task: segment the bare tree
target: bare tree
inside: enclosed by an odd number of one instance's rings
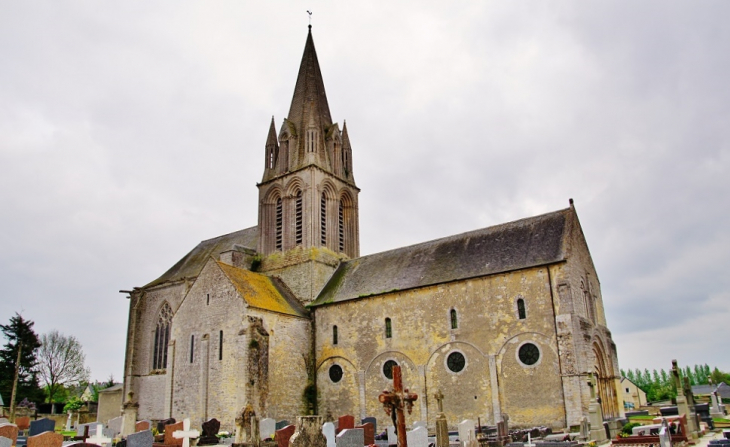
[[[85,367],[85,356],[80,343],[74,336],[66,336],[55,329],[40,337],[41,345],[38,354],[38,367],[40,375],[48,390],[48,401],[53,403],[53,397],[61,386],[72,385],[88,380],[91,371]]]

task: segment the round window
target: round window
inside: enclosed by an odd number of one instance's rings
[[[466,360],[463,354],[459,352],[453,352],[447,356],[447,366],[449,370],[456,373],[461,372],[465,366]]]
[[[341,367],[339,365],[335,364],[330,367],[329,372],[329,376],[331,381],[335,383],[339,382],[342,379],[343,375],[343,371]]]
[[[537,346],[531,343],[525,343],[519,348],[518,355],[520,361],[526,365],[533,365],[537,363],[540,358],[540,352]]]
[[[390,380],[394,379],[393,378],[393,374],[392,369],[393,367],[398,365],[396,361],[392,360],[387,360],[383,366],[383,372],[384,376]]]

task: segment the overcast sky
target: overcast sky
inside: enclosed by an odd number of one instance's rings
[[[257,181],[262,180],[265,137],[273,114],[278,130],[289,107],[307,31],[307,9],[313,10],[313,34],[334,121],[347,120],[360,199],[361,254],[369,254],[564,208],[573,197],[601,282],[608,323],[618,347],[621,368],[669,368],[674,357],[683,365],[708,364],[729,371],[728,325],[730,321],[730,26],[730,1],[480,1],[312,2],[137,1],[5,1],[0,4],[0,278],[3,284],[0,323],[6,324],[15,311],[34,321],[38,334],[55,329],[82,341],[93,379],[122,378],[128,299],[117,291],[143,285],[156,278],[202,240],[257,224]]]

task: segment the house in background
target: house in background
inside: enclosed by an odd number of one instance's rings
[[[647,403],[646,393],[637,386],[636,384],[626,377],[622,377],[620,383],[621,384],[623,403],[624,409],[630,410],[639,408]]]

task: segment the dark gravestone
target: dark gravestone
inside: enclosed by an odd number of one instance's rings
[[[669,406],[667,407],[661,407],[660,410],[661,416],[675,416],[679,414],[677,406]]]
[[[706,423],[711,430],[715,430],[714,422],[710,414],[710,408],[708,402],[703,404],[697,404],[694,406],[695,412],[701,421]]]
[[[29,433],[28,437],[37,435],[48,431],[53,432],[55,428],[55,421],[47,418],[43,418],[38,420],[32,421],[30,422]]]
[[[362,429],[364,437],[364,445],[367,446],[375,444],[375,429],[372,423],[367,422],[360,426],[354,427],[357,429]]]
[[[345,415],[338,418],[338,422],[336,430],[336,433],[340,433],[343,430],[348,429],[352,429],[355,427],[354,422],[354,416],[350,415]]]
[[[126,440],[127,442],[127,447],[151,447],[154,441],[154,437],[151,430],[145,430],[128,435]]]
[[[171,425],[176,423],[176,421],[174,418],[170,418],[158,422],[157,425],[157,429],[158,433],[162,433],[164,432],[167,425]]]
[[[220,427],[220,421],[214,418],[212,418],[202,424],[202,434],[198,441],[198,445],[214,445],[218,444],[218,438],[216,435],[218,434]]]
[[[374,417],[366,417],[361,420],[361,425],[363,425],[367,423],[369,423],[373,424],[373,428],[376,433],[377,433],[377,419]]]
[[[289,442],[291,437],[294,433],[296,431],[296,427],[293,425],[289,425],[285,427],[275,431],[275,436],[277,447],[289,447]]]
[[[286,427],[290,425],[290,424],[287,420],[284,420],[276,422],[275,427],[275,431],[277,431]]]

